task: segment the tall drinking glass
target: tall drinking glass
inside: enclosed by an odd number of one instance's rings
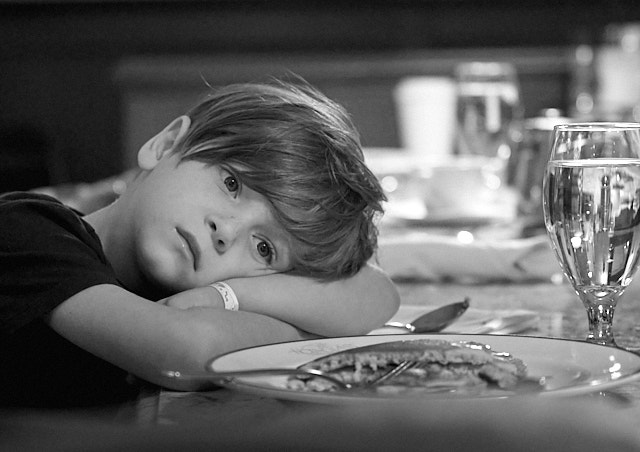
[[[523,108],[520,99],[520,90],[515,67],[509,63],[476,61],[459,63],[454,70],[457,88],[457,105],[456,109],[457,125],[456,153],[462,156],[484,160],[495,168],[502,182],[507,183],[508,167],[519,138]]]
[[[589,326],[588,342],[615,346],[612,324],[615,307],[619,298],[631,282],[639,263],[640,239],[640,123],[574,123],[555,126],[552,148],[543,183],[543,206],[546,228],[556,255],[566,276],[586,308]]]

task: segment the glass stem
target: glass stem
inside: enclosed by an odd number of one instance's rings
[[[586,339],[589,342],[603,345],[616,346],[612,329],[612,325],[615,307],[611,305],[591,305],[586,306],[590,332],[589,333]]]

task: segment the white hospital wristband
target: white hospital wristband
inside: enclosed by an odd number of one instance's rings
[[[236,295],[232,288],[226,283],[222,282],[216,282],[209,285],[218,291],[223,299],[224,306],[225,310],[238,311],[239,307],[239,303]]]

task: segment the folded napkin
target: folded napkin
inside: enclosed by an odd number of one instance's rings
[[[561,271],[546,236],[537,236],[523,239],[491,240],[473,240],[467,243],[456,236],[442,235],[419,231],[406,231],[398,234],[382,234],[379,239],[378,264],[394,279],[443,280],[457,280],[466,282],[503,281],[521,282],[535,280],[549,280]]]
[[[443,333],[488,334],[515,334],[534,330],[538,328],[540,321],[540,315],[534,311],[522,309],[494,310],[486,310],[473,308],[469,308],[460,318],[442,331]],[[437,308],[436,306],[401,305],[401,307],[391,320],[395,322],[407,323],[412,321],[421,315]],[[387,334],[409,334],[409,330],[393,327],[382,327],[368,333],[372,335]],[[488,323],[498,319],[508,318],[518,315],[518,322],[503,328],[493,329],[491,327],[492,323]]]

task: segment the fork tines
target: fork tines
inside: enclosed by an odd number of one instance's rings
[[[419,362],[412,360],[406,360],[401,362],[395,367],[371,381],[367,385],[367,387],[370,387],[378,385],[390,379],[395,377],[416,366]]]

